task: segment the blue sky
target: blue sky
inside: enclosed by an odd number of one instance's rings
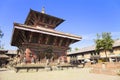
[[[44,5],[46,13],[57,17],[63,18],[66,21],[64,22],[56,28],[56,30],[69,33],[78,35],[83,37],[84,38],[80,41],[70,46],[73,48],[79,47],[78,48],[89,46],[94,44],[94,39],[96,38],[96,34],[98,33],[100,34],[103,32],[111,32],[112,34],[112,38],[115,39],[120,38],[120,0],[1,0],[0,3],[0,30],[1,28],[4,33],[4,37],[2,39],[2,43],[4,44],[4,48],[7,49],[16,49],[15,47],[11,47],[10,43],[11,41],[13,26],[13,22],[24,23],[30,9],[30,8],[34,10],[41,11],[41,9]]]

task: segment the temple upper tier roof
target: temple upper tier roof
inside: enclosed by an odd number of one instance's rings
[[[54,29],[55,28],[64,21],[63,19],[53,16],[49,15],[45,13],[40,12],[30,9],[30,11],[26,19],[24,24],[26,25],[30,25],[36,27],[37,25],[41,27],[45,27]]]

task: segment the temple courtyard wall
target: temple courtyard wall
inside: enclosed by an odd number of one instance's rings
[[[120,74],[120,62],[106,62],[102,63],[103,62],[91,65],[90,63],[88,63],[84,66],[86,67],[91,67],[92,68],[91,71],[93,73],[101,74],[112,75],[116,75]]]

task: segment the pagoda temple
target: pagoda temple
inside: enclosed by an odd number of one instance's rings
[[[45,51],[52,52],[56,57],[56,59],[62,56],[66,56],[66,53],[69,47],[69,45],[81,40],[81,37],[74,35],[57,31],[54,29],[63,22],[64,22],[64,20],[60,18],[46,14],[43,7],[42,12],[40,12],[30,9],[30,11],[26,19],[24,24],[16,23],[14,23],[14,27],[11,41],[11,45],[14,46],[18,47],[20,54],[24,54],[26,60],[30,62],[32,58],[33,58],[40,60],[45,58],[43,56]]]

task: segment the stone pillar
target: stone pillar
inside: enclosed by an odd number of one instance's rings
[[[105,63],[102,63],[102,69],[105,70],[106,68],[106,67]]]

